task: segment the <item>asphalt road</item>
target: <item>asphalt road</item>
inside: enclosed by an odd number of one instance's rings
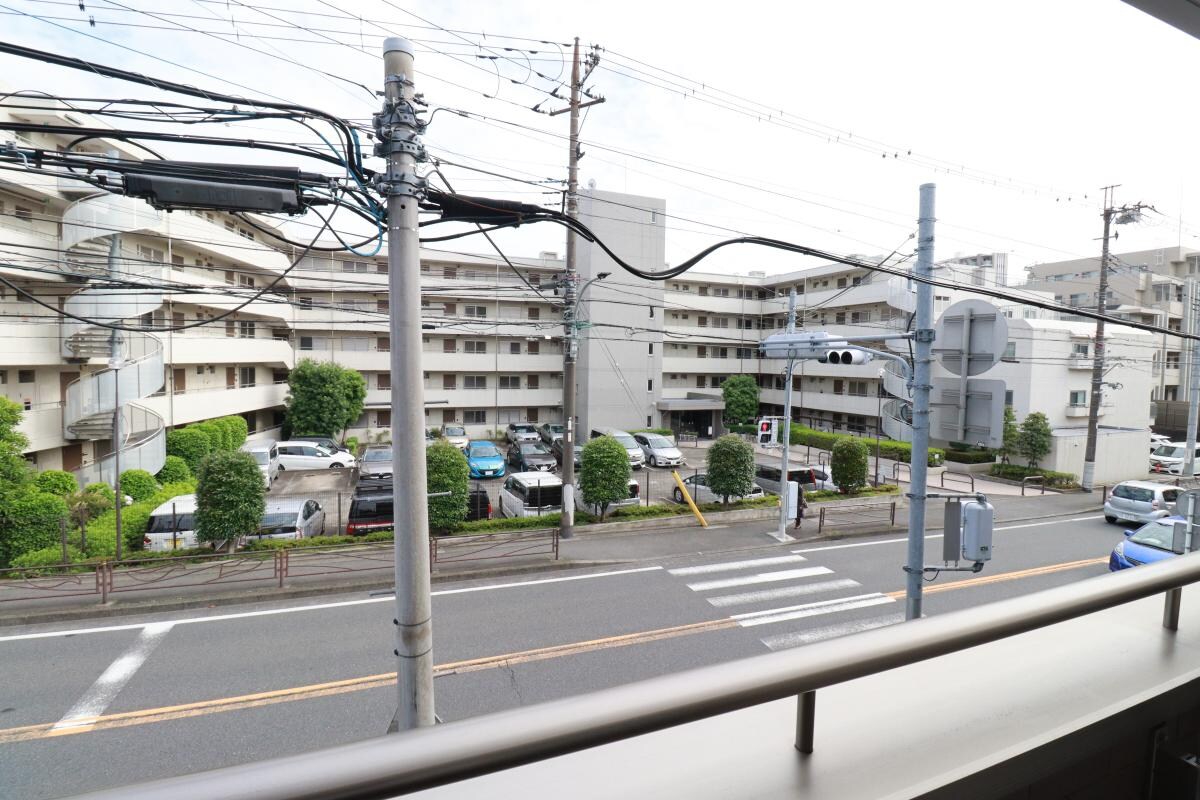
[[[0,797],[37,800],[316,749],[383,734],[393,711],[392,599],[359,594],[130,618],[5,630],[0,635]],[[903,620],[903,538],[897,535],[822,544],[773,544],[739,552],[633,563],[620,569],[548,573],[436,587],[434,602],[437,709],[447,721],[584,692],[679,670],[783,649]],[[932,616],[1105,573],[1107,554],[1122,533],[1093,512],[1066,519],[1000,525],[995,534],[995,557],[981,574],[945,573],[925,587],[925,611]],[[940,559],[940,537],[927,539],[927,563]]]

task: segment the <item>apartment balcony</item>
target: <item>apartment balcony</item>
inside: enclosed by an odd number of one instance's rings
[[[442,372],[495,372],[504,373],[561,372],[563,368],[563,357],[561,353],[522,354],[496,353],[467,353],[461,350],[448,352],[440,348],[431,348],[421,352],[425,371]]]
[[[1070,356],[1067,362],[1068,369],[1079,370],[1090,370],[1093,368],[1094,360],[1091,356]]]
[[[533,407],[560,406],[563,401],[562,386],[534,389],[497,389],[490,386],[485,389],[460,389],[448,390],[427,385],[425,389],[425,402],[433,407],[441,405],[457,408]]]
[[[288,390],[287,383],[264,383],[251,386],[184,391],[173,395],[161,394],[141,399],[140,404],[162,416],[169,425],[178,426],[211,418],[281,407]]]
[[[202,217],[187,213],[175,213],[168,216],[163,232],[175,238],[186,240],[188,245],[214,257],[275,274],[281,273],[290,266],[291,260],[287,255],[255,240],[244,237]],[[250,228],[239,222],[242,227]]]
[[[185,335],[176,334],[170,337],[162,336],[169,364],[176,365],[216,364],[262,365],[279,368],[290,368],[294,366],[294,355],[290,342],[261,337],[249,338]]]
[[[296,354],[297,361],[309,358],[317,360],[331,360],[344,367],[362,372],[386,372],[390,370],[390,351],[374,349],[366,350],[324,350],[299,350]]]
[[[713,357],[699,358],[694,355],[686,356],[665,356],[662,360],[662,373],[739,374],[757,375],[761,372],[770,371],[770,366],[775,362],[752,358],[740,359],[733,357],[731,353],[729,358],[717,358]]]
[[[803,392],[794,389],[792,393],[792,404],[794,408],[804,408],[871,417],[878,415],[879,399],[873,395],[853,395],[844,393],[838,394],[829,389],[825,391],[816,391],[806,388]],[[760,402],[783,406],[785,389],[761,389],[760,394]]]
[[[4,351],[4,367],[58,366],[62,363],[57,327],[57,323],[51,322],[41,325],[19,322],[0,323],[0,340],[15,344]],[[9,381],[16,381],[16,376],[10,374]],[[38,335],[32,335],[30,331],[36,331]]]
[[[337,305],[336,298],[332,300],[318,295],[313,298],[316,305],[310,308],[297,305],[293,307],[292,318],[297,329],[304,328],[308,329],[327,330],[331,326],[351,325],[351,330],[358,331],[366,327],[370,323],[377,323],[381,332],[388,331],[388,318],[386,312],[380,312],[375,305],[350,308],[345,306],[337,307],[328,307],[321,304]]]
[[[739,316],[757,316],[764,311],[764,302],[754,298],[704,296],[691,292],[679,292],[666,290],[664,296],[668,309],[677,309],[685,307],[689,316],[696,314],[709,314]],[[667,317],[670,322],[670,313],[678,313],[674,310],[670,310]]]
[[[1080,405],[1068,404],[1064,410],[1064,416],[1071,419],[1082,418],[1088,418],[1090,413],[1090,407],[1087,405]],[[1106,404],[1102,404],[1098,412],[1098,416],[1102,417],[1105,413]]]
[[[30,409],[23,411],[21,422],[18,426],[18,431],[26,436],[29,441],[28,452],[60,447],[66,443],[63,437],[63,403],[36,404]]]
[[[5,189],[21,195],[35,195],[39,201],[60,199],[59,192],[59,181],[53,174],[33,169],[22,171],[5,169],[0,171],[0,189]],[[98,191],[93,187],[92,192]]]

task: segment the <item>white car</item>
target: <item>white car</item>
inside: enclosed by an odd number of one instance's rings
[[[662,435],[655,433],[645,432],[633,434],[633,439],[639,446],[647,463],[651,466],[658,467],[673,467],[683,465],[684,461],[683,455],[674,442]]]
[[[1150,455],[1149,472],[1182,475],[1187,449],[1186,443],[1169,442],[1154,450]],[[1197,446],[1195,452],[1194,465],[1194,475],[1200,475],[1200,446]]]
[[[148,551],[157,552],[194,548],[198,546],[195,529],[196,494],[187,494],[178,496],[160,505],[151,513],[143,539],[143,548]]]
[[[1150,452],[1152,453],[1159,447],[1166,444],[1170,444],[1170,439],[1166,435],[1151,433],[1150,436]]]
[[[280,464],[277,445],[272,443],[261,445],[246,445],[242,449],[253,456],[264,478],[264,484],[268,491],[280,472]]]
[[[371,478],[383,479],[392,477],[393,471],[393,451],[391,445],[371,445],[365,449],[360,460],[359,469],[360,478],[366,479]]]
[[[470,439],[467,434],[464,426],[453,424],[444,424],[441,429],[441,434],[444,439],[460,450],[465,452],[468,446]]]
[[[1114,523],[1120,520],[1142,523],[1147,523],[1172,514],[1180,490],[1174,486],[1144,481],[1125,481],[1114,487],[1104,505],[1104,514],[1107,522]]]
[[[722,502],[724,498],[713,493],[707,484],[707,474],[697,474],[685,478],[683,482],[692,498],[697,504],[706,503]],[[742,496],[732,496],[728,498],[732,502],[744,499],[763,497],[764,493],[762,487],[755,484],[749,494]],[[677,486],[673,491],[673,497],[677,503],[683,503],[684,499],[681,490]]]
[[[325,512],[318,501],[310,498],[296,497],[286,497],[268,502],[257,534],[243,538],[239,543],[243,544],[248,541],[267,539],[296,539],[320,536],[324,532],[325,520]]]
[[[605,510],[606,515],[619,507],[636,506],[641,502],[641,486],[636,479],[630,478],[629,483],[629,492],[627,498],[609,504]],[[600,515],[600,509],[598,505],[586,503],[583,498],[583,494],[576,481],[574,493],[575,504],[577,509],[596,516]]]
[[[510,443],[515,444],[523,442],[537,442],[541,440],[541,435],[534,425],[526,423],[510,423],[507,427],[505,435],[506,440]]]
[[[290,470],[338,469],[355,467],[357,462],[351,454],[342,452],[334,453],[314,443],[301,441],[287,441],[277,443],[278,458],[281,471]]]
[[[559,513],[562,509],[562,480],[557,476],[543,472],[522,472],[508,475],[499,493],[499,505],[500,515],[506,517],[528,517]]]

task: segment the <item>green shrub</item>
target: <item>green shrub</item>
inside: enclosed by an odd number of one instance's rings
[[[375,531],[368,534],[363,537],[352,537],[368,542],[394,541],[394,531],[387,530],[385,531]]]
[[[157,473],[156,478],[161,484],[192,480],[193,475],[185,460],[178,456],[172,455],[167,455],[163,468]]]
[[[214,419],[188,425],[189,428],[201,431],[207,435],[211,444],[211,452],[221,452],[230,450],[227,445],[228,439],[225,426]]]
[[[456,534],[472,534],[524,529],[543,528],[559,528],[561,515],[556,513],[542,516],[526,517],[512,517],[466,522],[455,531]],[[583,524],[584,520],[590,518],[582,512],[577,511],[575,517],[576,524]]]
[[[354,544],[361,543],[367,537],[343,536],[319,536],[310,538],[294,539],[266,539],[250,541],[243,549],[250,552],[259,551],[271,551],[285,549],[295,549]]]
[[[11,565],[13,568],[30,569],[63,565],[61,544],[27,552],[13,560]],[[86,555],[78,548],[68,546],[68,563],[80,563],[86,560]]]
[[[1078,487],[1077,478],[1074,474],[1008,464],[994,464],[988,474],[997,477],[1019,481],[1025,477],[1039,475],[1045,478],[1045,487],[1050,488],[1068,489]]]
[[[79,490],[78,481],[73,474],[60,470],[47,470],[38,474],[34,482],[35,487],[39,490],[57,496],[64,497]]]
[[[745,434],[756,434],[758,429],[756,424],[731,423],[726,425],[727,430],[732,433]]]
[[[4,506],[0,511],[0,563],[8,564],[18,557],[26,553],[48,547],[60,542],[60,524],[68,517],[68,508],[64,498],[26,486],[5,495]]]
[[[861,437],[815,430],[796,423],[792,423],[790,433],[790,443],[794,445],[801,444],[831,451],[836,441],[844,439],[860,439]],[[911,462],[911,443],[883,439],[880,444],[880,457],[907,463]],[[940,466],[945,458],[945,451],[940,448],[929,447],[928,466]]]
[[[248,424],[245,418],[239,415],[233,415],[222,418],[229,431],[229,439],[230,449],[236,450],[241,448],[246,442],[248,435]]]
[[[110,505],[115,504],[116,494],[112,487],[105,483],[97,483],[88,484],[83,491],[87,493],[92,493],[100,495],[107,499]]]
[[[430,494],[449,492],[449,497],[429,497],[427,502],[429,530],[436,534],[443,534],[456,528],[466,519],[468,507],[469,469],[466,457],[460,450],[443,439],[426,448],[427,490]]]
[[[745,423],[752,421],[758,412],[759,404],[759,387],[755,377],[748,375],[734,375],[725,380],[721,386],[725,409],[724,414],[725,418],[732,421]]]
[[[146,500],[159,490],[159,485],[152,475],[146,471],[134,469],[123,472],[120,476],[120,485],[125,494],[132,498],[135,502]]]
[[[359,453],[359,439],[355,436],[351,436],[346,438],[343,443],[347,448],[351,454],[357,456]]]
[[[707,486],[716,495],[722,498],[723,504],[728,504],[729,498],[747,495],[753,488],[755,465],[753,447],[735,434],[727,434],[718,438],[708,449],[706,456]]]
[[[164,485],[146,500],[122,508],[123,557],[144,547],[143,540],[150,516],[154,509],[177,496],[194,493],[196,484],[190,481]],[[115,540],[116,525],[115,510],[109,510],[98,516],[88,524],[86,550],[89,557],[112,558],[116,553]]]
[[[830,463],[833,482],[845,493],[854,494],[867,484],[868,458],[867,448],[863,441],[856,437],[847,437],[839,440],[833,446]]]
[[[652,433],[664,436],[665,437],[673,438],[675,434],[670,428],[642,428],[629,431],[631,433]]]
[[[197,474],[201,463],[206,456],[214,450],[213,438],[204,430],[196,426],[173,430],[167,434],[167,453],[182,458],[193,475]]]
[[[895,485],[883,485],[875,487],[864,487],[852,496],[855,500],[873,496],[894,495],[899,493],[899,487]],[[850,499],[850,496],[835,490],[818,490],[805,492],[806,500],[810,502],[825,500],[841,500]]]
[[[585,504],[599,508],[601,520],[608,506],[629,496],[629,482],[631,471],[628,453],[623,445],[610,435],[593,438],[583,446],[580,459],[580,490]]]
[[[988,463],[995,461],[995,456],[991,451],[983,450],[968,450],[964,451],[954,450],[948,450],[944,453],[946,462],[950,462],[967,464]]]
[[[231,547],[238,537],[255,533],[260,523],[265,509],[265,496],[262,475],[253,456],[245,451],[229,451],[210,454],[202,463],[197,476],[195,524],[197,539],[202,542],[230,541]]]

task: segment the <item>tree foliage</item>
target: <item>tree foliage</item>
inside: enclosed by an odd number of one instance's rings
[[[146,500],[160,488],[157,482],[149,472],[137,469],[123,471],[120,476],[120,487],[123,492],[135,501]]]
[[[197,540],[207,542],[230,541],[229,549],[233,550],[239,537],[252,534],[259,528],[265,508],[265,497],[262,475],[252,455],[241,451],[224,451],[211,454],[202,462],[197,477],[196,498],[197,510],[195,516]]]
[[[710,490],[716,495],[722,497],[722,502],[727,504],[730,497],[739,497],[749,494],[753,487],[754,469],[754,452],[752,446],[734,434],[727,434],[718,438],[708,450],[706,458],[707,484]]]
[[[93,484],[85,489],[71,493],[64,498],[68,509],[70,523],[79,533],[80,547],[84,549],[87,535],[89,522],[104,512],[113,508],[115,495],[106,484]],[[107,494],[93,489],[97,486],[102,486],[110,491]]]
[[[845,493],[853,493],[863,488],[867,483],[868,459],[868,449],[865,443],[857,438],[844,438],[835,443],[832,450],[830,462],[833,482]]]
[[[172,430],[167,435],[167,453],[181,458],[193,474],[197,474],[201,463],[205,457],[214,451],[214,444],[210,435],[199,427],[194,426]]]
[[[468,507],[469,471],[466,457],[459,449],[442,439],[426,449],[427,485],[429,494],[451,492],[447,497],[428,497],[429,526],[432,533],[444,534],[457,528],[466,519]]]
[[[60,470],[46,470],[39,473],[35,479],[34,484],[37,489],[57,496],[64,497],[79,490],[78,482],[74,475],[68,472]]]
[[[1052,442],[1052,432],[1046,415],[1040,412],[1034,412],[1027,415],[1021,424],[1019,438],[1019,454],[1026,459],[1029,467],[1036,468],[1041,459],[1050,453]]]
[[[752,420],[757,416],[759,405],[759,387],[754,377],[749,375],[735,375],[728,378],[722,385],[722,393],[725,405],[724,415],[726,420],[734,422],[747,422]]]
[[[289,392],[285,400],[287,419],[291,432],[296,435],[318,435],[335,436],[346,428],[361,415],[366,394],[365,381],[360,373],[331,362],[320,362],[305,358],[289,374]]]
[[[1002,445],[997,451],[1001,458],[1001,464],[1008,464],[1011,457],[1019,453],[1020,441],[1020,428],[1017,423],[1015,413],[1011,406],[1006,405],[1004,409],[1003,430],[1003,436]]]
[[[623,445],[614,438],[606,435],[590,440],[584,445],[581,453],[580,488],[584,504],[598,506],[602,520],[609,505],[629,497],[629,482],[631,471],[628,452]]]
[[[46,492],[38,491],[30,483],[6,494],[0,513],[0,563],[6,564],[23,554],[60,543],[60,524],[68,517],[67,505],[63,498]]]
[[[167,455],[165,461],[164,466],[155,476],[160,483],[171,483],[191,480],[194,476],[186,461],[180,457],[175,455]]]
[[[28,439],[17,428],[23,416],[23,410],[21,405],[0,395],[0,496],[6,488],[10,489],[26,484],[31,478],[31,468],[22,454],[29,445]]]

